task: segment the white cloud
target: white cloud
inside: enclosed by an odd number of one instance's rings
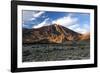
[[[78,20],[78,18],[74,17],[72,17],[72,14],[67,15],[69,16],[65,16],[53,21],[52,23],[57,23],[58,24],[66,27],[76,24]]]
[[[83,24],[83,26],[79,32],[81,31],[82,34],[90,32],[90,26],[87,24]],[[78,29],[77,28],[77,30],[78,30]]]
[[[75,24],[68,27],[69,28],[73,30],[76,28],[80,27],[80,25],[79,24]]]
[[[35,17],[36,18],[41,16],[44,12],[45,11],[41,11],[39,12],[34,14],[33,12],[33,17]]]
[[[75,31],[79,33],[84,34],[90,31],[90,28],[88,24],[84,24],[81,26],[80,24],[77,24],[73,25],[68,27],[68,28]]]
[[[42,11],[34,11],[26,10],[24,11],[23,12],[23,27],[27,27],[29,25],[24,24],[29,22],[33,20],[34,20],[39,17],[44,13],[46,12]]]
[[[79,33],[83,33],[82,34],[86,33],[90,31],[90,26],[87,24],[79,24],[78,21],[79,21],[78,17],[74,17],[74,15],[72,14],[70,14],[66,16],[62,17],[50,22],[48,22],[50,19],[43,15],[43,16],[41,15],[45,13],[44,11],[24,11],[23,15],[24,13],[23,17],[24,15],[23,19],[23,26],[26,27],[28,26],[26,25],[24,25],[24,23],[30,21],[34,20],[39,17],[41,16],[43,17],[42,18],[46,18],[44,21],[39,24],[35,25],[34,24],[32,28],[39,28],[43,26],[45,26],[56,23],[63,26],[68,28]]]
[[[33,17],[28,20],[30,21],[35,20],[37,18]]]
[[[44,21],[37,25],[33,26],[33,28],[39,28],[43,26],[49,25],[48,22],[49,18],[45,19]]]
[[[46,12],[42,11],[38,11],[40,12],[34,11],[23,11],[23,21],[27,21],[34,20],[39,17],[44,13]]]
[[[81,33],[82,34],[84,34],[90,31],[86,30],[88,29],[83,28],[76,28],[75,31]]]
[[[75,15],[71,14],[67,15],[69,16],[65,16],[53,21],[52,23],[54,24],[55,23],[61,25],[70,29],[79,33],[83,34],[89,32],[90,27],[89,26],[88,24],[80,24],[82,25],[78,24],[79,19],[76,17],[72,17]]]
[[[90,30],[90,26],[88,24],[84,24],[83,27],[88,30]]]
[[[29,26],[24,24],[23,23],[23,27],[26,28]]]
[[[34,20],[39,17],[46,12],[42,11],[39,11],[41,12],[33,12],[32,14],[32,18],[28,19],[30,20]]]

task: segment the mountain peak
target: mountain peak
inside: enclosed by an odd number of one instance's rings
[[[51,24],[53,25],[46,26],[40,27],[42,28],[32,29],[28,29],[23,31],[23,43],[62,43],[66,41],[80,40],[79,39],[78,37],[82,34],[80,34],[78,33],[65,27],[58,24]]]

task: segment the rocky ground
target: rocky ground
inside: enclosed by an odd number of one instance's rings
[[[90,45],[88,40],[88,42],[86,41],[82,42],[84,41],[79,41],[81,42],[69,42],[61,44],[23,44],[22,53],[22,61],[25,62],[31,62],[46,61],[52,61],[67,60],[78,60],[89,59],[90,57]]]

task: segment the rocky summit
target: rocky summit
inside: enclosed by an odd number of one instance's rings
[[[82,40],[86,40],[90,38],[90,36],[81,34],[74,31],[63,26],[55,24],[51,24],[53,25],[44,26],[40,28],[34,28],[30,29],[24,28],[22,30],[23,35],[22,33],[23,43],[23,44],[26,43],[27,44],[29,44],[32,43],[30,44],[35,43],[63,43],[69,41],[75,41]]]

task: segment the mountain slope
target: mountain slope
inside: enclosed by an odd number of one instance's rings
[[[82,40],[89,41],[90,39],[90,33],[86,33],[80,36],[80,40]]]
[[[34,29],[27,29],[23,28],[23,37],[22,35],[23,39],[23,43],[62,43],[67,41],[80,40],[80,37],[78,37],[82,35],[65,27],[60,25],[54,24],[53,25],[45,26],[40,28]]]

